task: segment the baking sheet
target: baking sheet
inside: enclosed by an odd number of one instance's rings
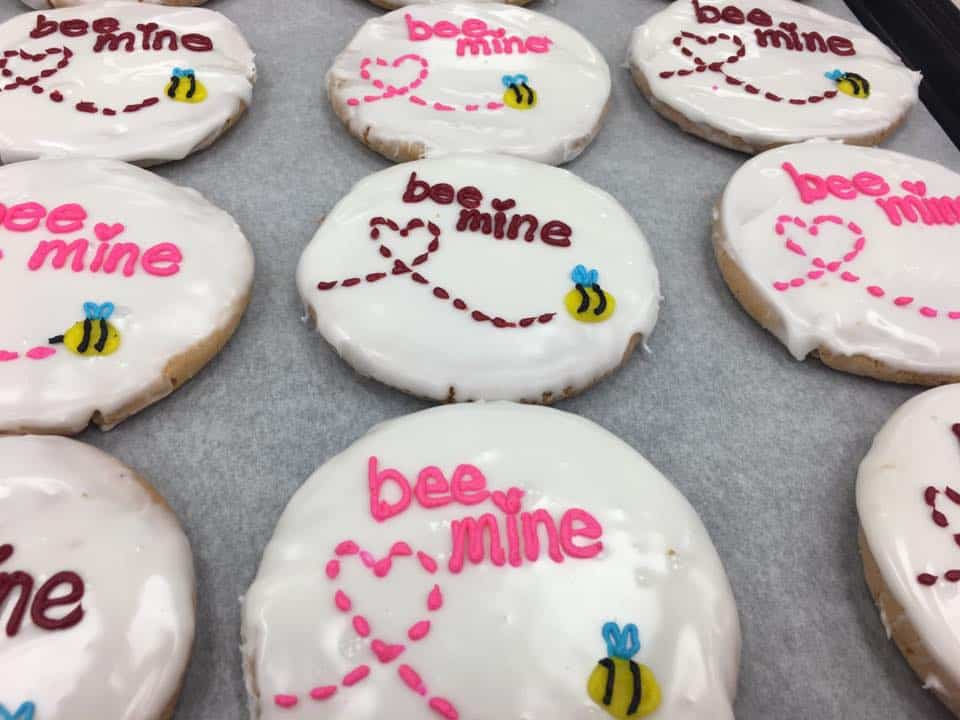
[[[684,134],[650,110],[622,67],[631,28],[665,5],[659,0],[541,0],[531,6],[576,26],[603,51],[614,72],[614,96],[606,126],[592,146],[567,168],[612,193],[637,218],[652,244],[666,296],[649,355],[636,354],[616,375],[560,408],[589,417],[625,439],[675,482],[700,512],[723,558],[739,604],[744,640],[737,717],[741,720],[809,718],[950,718],[949,713],[923,689],[885,634],[864,584],[856,545],[855,474],[874,434],[896,407],[920,390],[843,375],[811,361],[796,364],[777,341],[753,322],[730,296],[716,269],[709,241],[711,207],[744,157]],[[81,437],[144,472],[177,510],[192,541],[197,564],[199,613],[196,645],[176,719],[201,720],[243,717],[246,705],[238,650],[241,595],[252,581],[262,551],[288,498],[316,467],[379,422],[428,405],[355,375],[320,338],[304,328],[294,282],[295,263],[322,216],[358,180],[388,163],[350,138],[328,107],[322,75],[362,21],[381,12],[364,0],[214,0],[207,5],[237,21],[258,54],[259,81],[249,116],[210,150],[185,161],[157,168],[158,174],[198,189],[237,218],[256,250],[257,273],[252,304],[235,338],[210,366],[177,393],[106,434],[91,429]],[[921,106],[886,146],[960,169],[960,153]],[[853,20],[840,0],[815,0],[807,4]],[[0,0],[0,21],[24,10],[18,0]]]

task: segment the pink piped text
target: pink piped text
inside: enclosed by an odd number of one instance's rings
[[[467,562],[478,564],[489,562],[496,566],[518,567],[525,563],[537,563],[544,554],[553,562],[561,563],[568,559],[593,559],[602,552],[603,527],[592,514],[580,508],[567,509],[557,518],[544,509],[524,511],[522,507],[524,492],[516,487],[505,491],[488,489],[486,477],[480,469],[470,464],[458,464],[449,475],[434,465],[421,468],[413,482],[396,468],[382,467],[378,458],[372,455],[368,461],[368,479],[370,511],[375,521],[383,523],[403,513],[415,504],[428,511],[453,504],[471,507],[487,503],[494,505],[494,511],[458,519],[451,522],[451,548],[447,569],[454,573],[460,573]],[[388,491],[392,499],[384,499]]]
[[[553,42],[549,37],[533,35],[525,37],[514,35],[508,35],[504,28],[491,28],[484,20],[477,18],[464,19],[460,25],[443,19],[433,24],[415,18],[408,12],[405,17],[409,41],[414,42],[424,42],[435,38],[444,39],[457,39],[456,54],[461,57],[466,55],[477,56],[524,54],[528,53],[541,54],[548,53]]]

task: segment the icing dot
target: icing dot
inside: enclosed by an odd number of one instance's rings
[[[347,612],[352,608],[352,603],[350,599],[342,590],[338,590],[335,595],[335,603],[337,608],[343,612]]]
[[[442,593],[438,585],[435,585],[428,596],[427,606],[429,611],[435,611],[441,608],[443,603]]]
[[[927,573],[922,573],[917,576],[917,580],[921,585],[930,586],[934,585],[937,580],[937,576]]]
[[[431,625],[430,621],[425,620],[416,623],[409,629],[408,634],[409,639],[416,641],[422,640],[429,633]]]
[[[369,636],[371,629],[368,621],[362,616],[358,615],[353,618],[352,624],[355,631],[360,637],[365,638]]]
[[[314,688],[309,693],[311,698],[318,701],[326,700],[330,698],[337,692],[337,686],[323,686]]]
[[[277,706],[287,709],[295,707],[298,703],[298,699],[295,695],[283,694],[278,694],[274,696],[274,701]]]
[[[335,579],[339,574],[340,570],[340,566],[339,561],[335,560],[330,560],[326,566],[326,574],[329,579]]]
[[[366,665],[361,665],[350,672],[343,678],[342,683],[345,687],[350,687],[360,682],[370,675],[370,667]]]

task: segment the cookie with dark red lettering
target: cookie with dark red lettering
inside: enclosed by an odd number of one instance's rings
[[[898,409],[875,438],[872,448],[860,466],[856,491],[857,506],[861,526],[860,541],[867,583],[877,603],[888,638],[892,638],[927,690],[932,691],[960,718],[960,596],[957,591],[960,580],[960,404],[960,385],[950,385],[920,394]]]
[[[27,5],[37,10],[63,8],[97,4],[102,4],[103,0],[21,0]],[[204,4],[207,0],[136,0],[134,1],[155,4],[178,6],[195,6]]]
[[[748,161],[734,174],[723,194],[714,224],[714,243],[720,269],[729,287],[750,315],[782,341],[798,361],[811,354],[836,369],[885,380],[929,385],[960,381],[960,275],[952,269],[960,266],[957,226],[960,221],[960,176],[940,165],[889,151],[824,141],[811,141],[771,150]]]
[[[588,40],[571,27],[551,17],[518,7],[488,2],[447,2],[411,5],[368,21],[357,33],[326,76],[332,107],[351,133],[369,147],[395,161],[413,160],[435,154],[472,151],[504,153],[552,164],[561,164],[577,157],[598,133],[611,93],[610,71],[604,58]]]
[[[660,302],[658,274],[647,242],[634,220],[611,196],[566,171],[538,163],[494,155],[463,155],[406,164],[377,173],[360,182],[329,214],[301,258],[296,279],[309,319],[338,353],[360,373],[413,394],[441,401],[505,399],[549,403],[581,391],[616,369],[654,329]]]
[[[34,160],[0,168],[0,306],[13,310],[0,314],[0,433],[43,432],[72,433],[82,431],[91,421],[106,429],[170,393],[198,372],[223,346],[237,327],[247,303],[253,274],[253,257],[248,242],[232,218],[192,190],[178,187],[150,172],[116,160]]]
[[[640,719],[733,720],[741,638],[735,604],[723,567],[698,515],[670,482],[630,447],[592,422],[556,410],[511,402],[438,407],[381,425],[318,470],[291,499],[266,550],[256,578],[243,600],[242,647],[252,720],[380,720],[386,716],[414,720],[505,720],[559,720]]]
[[[723,0],[713,3],[702,0],[677,0],[635,30],[628,59],[635,81],[656,110],[686,131],[732,149],[753,153],[779,145],[823,136],[854,144],[871,145],[881,142],[900,123],[916,100],[920,74],[906,68],[897,55],[861,26],[831,16],[792,0]]]
[[[255,74],[254,55],[236,25],[217,12],[198,8],[175,8],[137,2],[103,2],[42,12],[21,14],[0,25],[0,161],[5,163],[41,157],[84,156],[108,157],[146,165],[179,159],[208,146],[233,125],[251,103]]]
[[[157,491],[128,467],[95,448],[62,437],[0,437],[0,609],[0,717],[15,720],[74,720],[78,718],[136,718],[166,720],[171,717],[193,643],[195,587],[191,549],[176,517]]]

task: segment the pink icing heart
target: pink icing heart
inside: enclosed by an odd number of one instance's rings
[[[388,664],[392,662],[404,652],[406,648],[403,644],[389,644],[379,639],[376,639],[371,642],[371,649],[381,663]]]
[[[847,270],[837,273],[843,265],[854,262],[866,248],[867,240],[858,224],[833,215],[816,216],[810,224],[798,217],[780,214],[774,228],[777,235],[785,238],[783,246],[789,253],[807,259],[811,267],[804,275],[798,275],[788,280],[779,280],[772,283],[775,290],[783,292],[802,287],[810,280],[818,280],[828,272],[835,273],[842,281],[853,284],[859,283],[863,277]],[[855,240],[842,258],[828,261],[818,256],[811,259],[807,243],[821,235],[821,229],[825,226],[836,225],[846,229]],[[933,319],[943,316],[951,320],[960,320],[960,311],[954,310],[945,312],[929,305],[915,304],[916,298],[910,295],[893,295],[890,299],[894,306],[901,308],[914,307],[922,317]],[[884,299],[888,294],[884,288],[868,282],[865,287],[866,292],[876,299]],[[913,184],[906,180],[902,185],[907,190],[921,194],[926,192],[925,184],[921,181]]]
[[[908,181],[903,181],[900,186],[906,191],[921,197],[925,195],[928,190],[924,181],[918,181],[914,182]]]
[[[125,226],[121,223],[115,223],[111,225],[108,225],[104,223],[98,223],[95,225],[94,232],[99,241],[110,241],[125,230]]]
[[[352,557],[383,581],[390,573],[393,558],[407,558],[430,576],[438,571],[437,561],[423,551],[415,552],[406,542],[400,541],[393,543],[387,556],[379,560],[352,541],[343,541],[336,546],[333,557],[325,565],[325,577],[332,582],[340,582],[342,563]],[[458,710],[449,700],[438,696],[430,697],[425,683],[419,674],[408,665],[400,665],[396,672],[408,689],[425,698],[429,707],[447,720],[458,720]],[[365,640],[372,631],[371,622],[364,615],[357,613],[358,605],[340,586],[333,594],[334,606],[342,613],[352,615],[351,624],[358,637]],[[382,665],[389,665],[405,652],[406,646],[399,643],[392,643],[376,638],[369,643],[370,650]],[[373,671],[369,665],[361,664],[344,675],[339,684],[348,689],[365,681]],[[412,642],[421,642],[431,633],[431,621],[422,619],[410,625],[407,634]],[[331,698],[337,693],[338,685],[321,685],[311,689],[305,694],[315,701],[322,702]],[[435,584],[426,597],[426,608],[431,614],[443,608],[443,596],[439,586]],[[273,696],[275,706],[287,709],[295,707],[299,701],[298,695],[290,693],[278,693]],[[518,490],[514,489],[514,498],[519,505]],[[513,502],[508,496],[504,496],[504,503]]]
[[[387,99],[400,95],[404,95],[420,86],[429,75],[428,61],[420,55],[410,53],[397,57],[392,62],[380,57],[374,58],[366,57],[361,61],[360,70],[361,78],[368,81],[378,92],[369,94],[362,99],[366,102],[372,102],[381,99]],[[351,105],[360,105],[360,100],[352,97],[347,103]],[[374,75],[371,69],[379,74]]]
[[[491,494],[491,499],[494,504],[507,515],[517,514],[520,510],[524,491],[517,488],[510,488],[506,494],[501,491],[497,490]]]

